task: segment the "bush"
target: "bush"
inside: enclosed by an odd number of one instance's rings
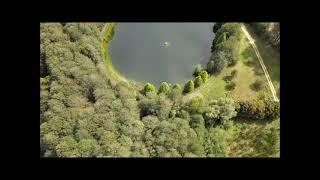
[[[162,93],[166,94],[170,91],[170,87],[168,83],[166,82],[162,82],[159,88],[159,94]]]
[[[238,71],[236,69],[232,71],[231,74],[232,79],[236,78],[238,74]]]
[[[208,74],[207,71],[203,70],[201,70],[199,74],[201,77],[204,83],[208,78]]]
[[[148,93],[156,94],[157,92],[157,90],[153,84],[149,83],[147,83],[144,88],[143,92],[146,96]]]
[[[191,80],[190,80],[185,84],[184,88],[183,93],[188,93],[193,91],[194,89],[194,82]]]
[[[264,86],[264,82],[261,80],[259,79],[255,81],[251,86],[253,90],[257,91],[261,90]]]
[[[236,85],[235,82],[231,82],[226,85],[226,89],[230,91],[235,89]]]
[[[255,120],[273,120],[279,117],[280,115],[280,103],[276,102],[271,99],[254,99],[256,100],[251,100],[243,101],[239,102],[239,105],[237,109],[238,115],[240,117],[242,117]]]
[[[236,70],[234,70],[230,73],[232,74],[228,76],[224,76],[223,80],[228,83],[237,76],[238,71]]]
[[[194,84],[195,88],[200,87],[203,83],[202,77],[200,75],[196,77],[194,81],[196,82]]]
[[[194,69],[193,74],[194,77],[198,76],[200,72],[202,69],[201,65],[199,64],[197,64]]]

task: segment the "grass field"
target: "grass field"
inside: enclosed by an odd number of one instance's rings
[[[280,86],[280,54],[279,52],[268,45],[266,43],[264,40],[255,34],[250,26],[246,26],[251,36],[255,39],[255,43],[259,51],[261,56],[268,71],[272,81],[279,98],[279,94],[278,94]]]

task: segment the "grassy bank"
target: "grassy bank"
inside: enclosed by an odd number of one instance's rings
[[[127,82],[127,80],[123,77],[121,75],[117,69],[113,66],[110,55],[109,56],[109,51],[108,47],[109,43],[112,39],[114,35],[116,26],[116,23],[106,23],[102,31],[102,49],[103,57],[105,58],[105,62],[108,70],[111,72],[112,77],[113,77],[117,80],[119,80]]]

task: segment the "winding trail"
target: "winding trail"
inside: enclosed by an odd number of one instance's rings
[[[249,33],[244,25],[241,22],[241,28],[247,38],[254,49],[255,52],[257,56],[261,66],[267,79],[268,83],[274,99],[274,101],[279,102],[279,100],[276,94],[276,92],[270,77],[267,70],[266,66],[265,66],[262,58],[259,52],[257,47],[254,42],[254,40]]]

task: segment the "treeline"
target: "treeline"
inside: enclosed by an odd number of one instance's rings
[[[104,36],[101,32],[105,24],[99,23],[42,23],[40,27],[40,112],[40,156],[45,157],[225,157],[232,154],[227,146],[229,130],[235,127],[231,119],[237,116],[238,104],[231,99],[221,99],[209,102],[199,97],[194,98],[187,102],[182,101],[183,95],[188,88],[179,84],[173,85],[163,82],[158,90],[152,84],[148,84],[139,92],[129,84],[115,80],[106,66],[101,45]],[[264,135],[261,139],[266,147],[275,147],[274,139]],[[263,152],[267,156],[272,156],[274,152],[271,152],[266,148],[261,150],[255,149],[252,154]],[[207,78],[200,70],[196,77]],[[245,147],[239,146],[236,151],[246,150]],[[240,113],[248,112],[244,110]]]
[[[252,28],[256,34],[260,36],[269,44],[278,50],[280,50],[280,23],[259,23],[255,22],[257,23],[248,23]]]

